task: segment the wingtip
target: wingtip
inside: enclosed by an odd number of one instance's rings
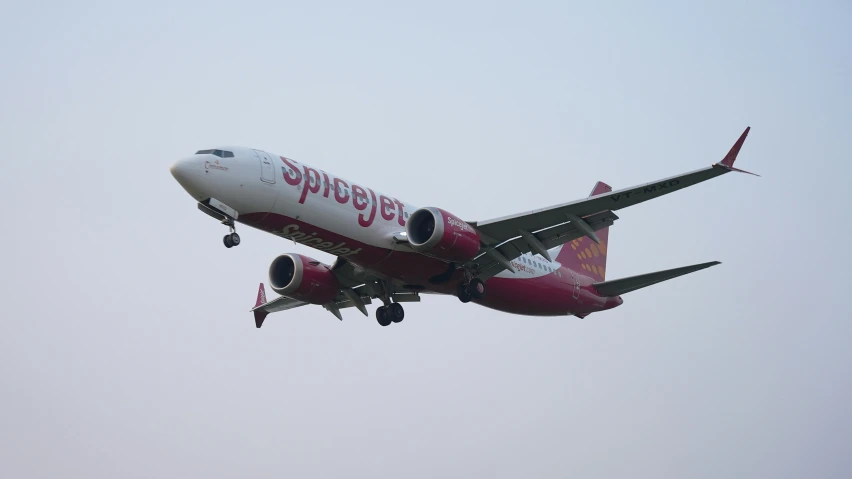
[[[612,187],[606,183],[601,181],[598,181],[593,188],[589,196],[590,197],[605,193],[612,191]]]
[[[720,163],[721,164],[727,167],[733,167],[734,162],[744,143],[744,142],[750,131],[750,126],[747,126],[745,130]]]
[[[761,177],[761,175],[751,172],[737,168],[721,164],[722,163],[718,163],[713,165],[713,166],[722,168],[728,171],[731,171],[743,173],[751,175],[758,177]]]
[[[256,327],[257,328],[261,328],[264,321],[268,315],[269,313],[265,311],[259,310],[255,310],[254,312],[254,316]]]

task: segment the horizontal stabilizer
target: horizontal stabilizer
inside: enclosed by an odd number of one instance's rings
[[[601,282],[592,284],[600,294],[607,296],[616,296],[684,275],[717,265],[722,263],[716,261],[666,270],[608,281]]]

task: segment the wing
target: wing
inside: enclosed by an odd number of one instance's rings
[[[253,312],[257,329],[261,327],[267,315],[273,312],[283,311],[307,305],[308,303],[284,296],[280,296],[267,303],[265,289],[263,283],[260,283],[257,302],[255,307],[251,311]]]
[[[381,298],[390,299],[394,302],[419,302],[422,291],[413,291],[405,289],[403,285],[382,278],[339,257],[331,268],[341,285],[337,298],[321,306],[340,320],[343,319],[340,310],[353,307],[357,308],[363,315],[368,316],[366,305],[371,304],[373,298]],[[292,309],[310,304],[287,296],[280,296],[267,302],[264,284],[260,283],[255,307],[251,310],[254,315],[256,327],[260,328],[268,314]]]
[[[495,219],[468,223],[479,232],[482,242],[480,253],[469,265],[479,269],[481,277],[488,278],[505,269],[513,270],[511,260],[529,251],[547,257],[546,249],[554,247],[582,236],[587,236],[597,242],[596,231],[610,225],[618,218],[613,211],[635,205],[685,188],[733,171],[748,173],[732,166],[750,130],[746,129],[722,161],[703,169],[620,190],[602,193],[579,200],[550,207]]]
[[[595,283],[593,285],[599,293],[608,296],[616,296],[684,275],[717,265],[722,263],[716,261],[677,268],[613,280]]]

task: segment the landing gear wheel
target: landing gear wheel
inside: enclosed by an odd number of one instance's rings
[[[387,314],[391,318],[392,322],[397,323],[401,322],[404,318],[404,309],[401,304],[397,303],[392,303],[387,307],[388,309]]]
[[[486,292],[486,288],[484,282],[478,278],[473,278],[467,288],[470,295],[473,299],[480,299],[484,297]]]
[[[392,322],[391,316],[388,311],[388,307],[382,306],[376,309],[376,318],[378,322],[381,326],[389,326]]]
[[[223,242],[226,247],[229,248],[239,245],[241,241],[240,236],[236,233],[235,228],[235,224],[233,219],[228,217],[221,223],[229,227],[229,234],[225,235]]]
[[[464,284],[460,284],[457,290],[457,295],[459,299],[462,303],[468,303],[473,298]]]

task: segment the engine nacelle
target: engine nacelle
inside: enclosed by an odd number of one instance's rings
[[[446,261],[457,262],[465,262],[474,258],[480,250],[480,238],[476,230],[464,221],[444,210],[432,207],[417,209],[409,218],[406,224],[406,233],[411,247],[416,251],[434,256]]]
[[[269,277],[270,287],[277,293],[302,301],[314,304],[325,304],[337,297],[340,287],[338,280],[327,266],[311,258],[297,254],[285,254],[276,258],[269,267]]]

